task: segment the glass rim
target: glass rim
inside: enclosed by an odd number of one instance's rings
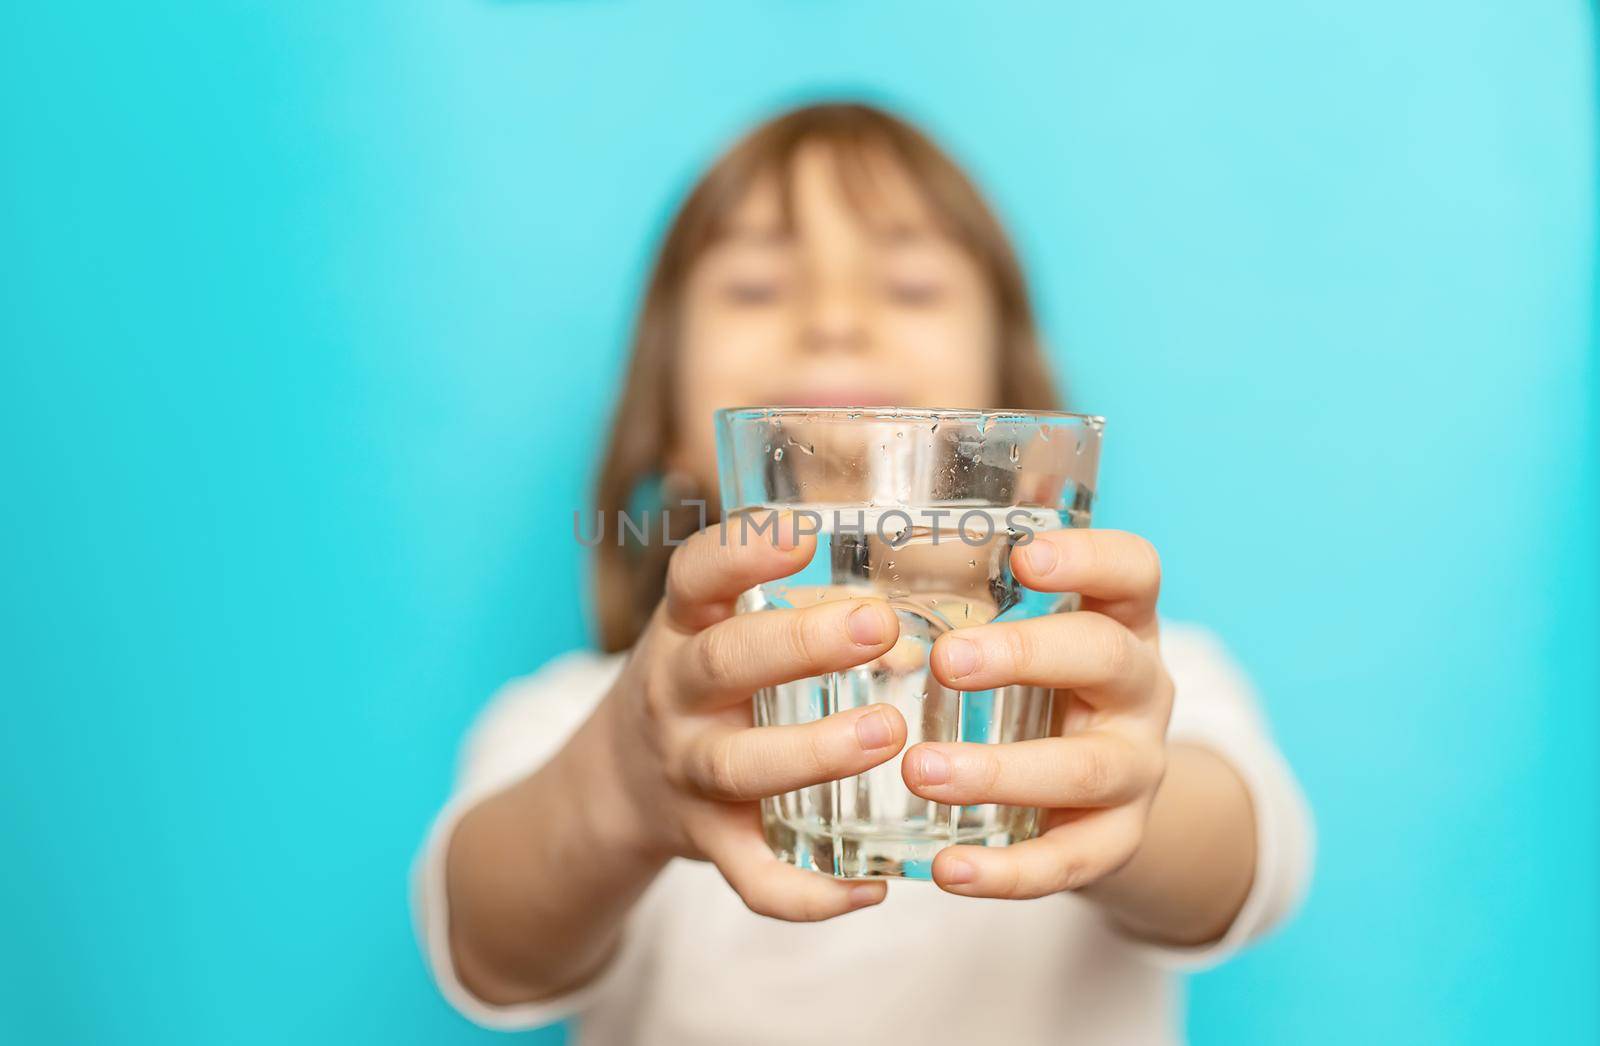
[[[740,406],[718,409],[713,414],[718,422],[746,421],[793,418],[813,418],[818,420],[871,421],[963,421],[1061,423],[1080,423],[1097,430],[1104,429],[1105,416],[1062,411],[1007,409],[943,408],[918,408],[875,406],[838,406],[818,407],[796,406]]]

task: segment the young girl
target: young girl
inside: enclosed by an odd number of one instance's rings
[[[440,989],[464,1015],[485,1026],[519,1029],[578,1015],[580,1041],[599,1043],[1160,1043],[1182,1038],[1173,969],[1220,962],[1292,909],[1309,876],[1309,814],[1239,672],[1207,632],[1158,620],[1159,561],[1149,543],[1126,532],[1062,530],[1039,536],[1012,557],[1017,578],[1038,591],[1082,593],[1082,610],[942,636],[931,653],[934,675],[962,691],[1023,682],[1072,691],[1064,736],[1007,745],[919,743],[905,753],[902,773],[910,790],[944,804],[1012,803],[1048,810],[1040,837],[1008,847],[950,846],[932,864],[934,884],[836,879],[779,862],[762,841],[758,799],[864,771],[899,754],[907,726],[895,709],[875,704],[800,726],[752,727],[749,696],[758,688],[870,662],[895,644],[898,622],[882,599],[855,599],[733,617],[732,600],[747,587],[793,574],[815,553],[815,539],[789,532],[782,541],[720,542],[714,526],[683,543],[599,544],[596,580],[602,653],[570,653],[504,688],[466,743],[458,792],[440,815],[417,865],[419,934]],[[1057,406],[1019,266],[1002,230],[972,184],[937,147],[899,119],[861,105],[820,105],[791,112],[753,131],[705,174],[672,223],[648,287],[598,489],[602,519],[659,500],[678,536],[699,523],[686,501],[715,498],[714,409],[749,404],[1050,408]]]

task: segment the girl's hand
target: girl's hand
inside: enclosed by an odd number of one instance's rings
[[[950,805],[997,803],[1046,808],[1040,837],[1004,848],[953,845],[937,854],[932,877],[946,891],[969,896],[1028,898],[1086,887],[1123,867],[1141,845],[1151,804],[1166,768],[1165,735],[1173,699],[1173,685],[1160,658],[1156,606],[1160,582],[1159,558],[1151,545],[1135,535],[1113,531],[1063,530],[1043,534],[1013,551],[1012,564],[1017,580],[1038,591],[1081,593],[1081,610],[1016,622],[979,626],[945,634],[931,653],[933,672],[946,686],[970,692],[1019,683],[1056,688],[1061,736],[1007,744],[925,743],[914,746],[903,761],[903,778],[914,793]]]
[[[724,523],[691,537],[671,558],[665,596],[604,704],[627,810],[617,812],[647,853],[710,860],[752,911],[790,921],[822,920],[880,902],[887,891],[884,882],[847,882],[780,862],[770,851],[761,832],[758,799],[857,774],[892,758],[906,743],[906,723],[894,708],[882,704],[846,711],[803,725],[752,727],[751,696],[757,689],[864,664],[890,651],[898,638],[898,621],[885,600],[856,599],[734,616],[734,599],[752,586],[794,574],[815,554],[815,537],[796,534],[793,517],[781,518],[778,536]]]

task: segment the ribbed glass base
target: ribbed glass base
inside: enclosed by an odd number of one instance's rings
[[[907,824],[900,830],[869,822],[847,822],[830,826],[820,822],[799,823],[778,818],[770,801],[763,808],[764,831],[769,846],[780,859],[796,866],[843,878],[884,878],[931,879],[932,860],[939,851],[950,845],[1004,846],[1032,837],[1037,833],[1039,810],[992,806],[960,808],[939,807],[952,815],[942,823]]]

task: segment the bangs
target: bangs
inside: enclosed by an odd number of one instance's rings
[[[802,155],[819,148],[842,199],[856,221],[876,235],[891,237],[925,229],[949,239],[979,258],[986,258],[985,241],[974,221],[960,221],[962,215],[990,220],[981,199],[947,158],[929,143],[901,140],[891,129],[847,117],[790,128],[774,125],[737,145],[699,187],[685,214],[684,247],[695,255],[734,233],[737,213],[754,192],[774,191],[778,207],[778,233],[791,237],[797,232],[796,173]],[[908,189],[915,203],[908,207],[905,199]]]
[[[954,232],[930,191],[932,187],[919,177],[920,168],[906,161],[888,140],[868,134],[814,137],[799,140],[787,154],[773,157],[754,185],[773,184],[777,192],[781,231],[789,236],[796,233],[796,174],[799,157],[810,147],[821,149],[835,185],[850,214],[861,226],[878,235],[892,235],[922,226],[949,237]],[[905,194],[908,189],[915,202],[908,208]]]

